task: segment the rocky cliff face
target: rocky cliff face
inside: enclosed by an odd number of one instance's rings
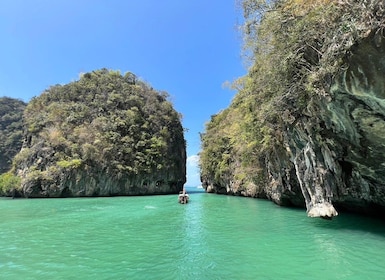
[[[58,152],[54,148],[45,145],[43,139],[39,139],[40,143],[29,147],[25,145],[20,153],[27,153],[30,155],[28,160],[19,163],[17,173],[22,179],[22,184],[20,189],[12,190],[7,193],[11,196],[34,198],[77,197],[114,196],[148,195],[178,193],[182,189],[185,182],[185,171],[183,163],[184,148],[180,146],[180,161],[176,161],[177,164],[169,167],[165,170],[157,170],[150,174],[147,172],[137,174],[121,171],[118,172],[96,164],[75,164],[65,167],[59,167],[54,154]]]
[[[332,82],[327,96],[313,98],[309,103],[303,115],[286,127],[284,135],[284,145],[269,155],[266,161],[267,183],[258,196],[265,196],[280,205],[306,206],[309,217],[332,217],[338,214],[335,207],[374,215],[385,213],[385,75],[385,39],[382,29],[372,30],[371,34],[350,50],[343,70]],[[230,182],[221,185],[205,180],[207,191],[221,193],[237,193]],[[238,194],[249,196],[246,191]]]
[[[309,45],[307,40],[304,47],[294,49],[302,52],[294,72],[289,74],[292,78],[302,68],[309,72],[313,71],[313,66],[324,67],[321,60],[329,54],[331,49],[340,55],[335,55],[335,61],[329,60],[328,64],[333,63],[339,66],[324,76],[318,84],[323,88],[321,95],[316,89],[307,89],[310,93],[303,110],[291,105],[295,97],[300,98],[298,93],[279,97],[281,107],[281,122],[267,122],[267,127],[274,127],[273,134],[276,140],[267,150],[260,168],[265,180],[253,185],[253,180],[246,181],[246,185],[239,189],[233,165],[229,176],[222,176],[220,180],[206,174],[202,176],[203,184],[208,192],[231,194],[259,197],[266,197],[279,205],[305,207],[309,216],[329,218],[338,215],[337,210],[346,210],[374,215],[385,216],[385,38],[383,18],[384,4],[380,1],[369,1],[362,6],[350,1],[343,1],[340,7],[342,15],[362,13],[362,19],[354,18],[355,24],[344,22],[344,15],[333,20],[341,22],[333,26],[332,37],[319,39],[315,45],[318,49],[312,47],[304,51]],[[298,80],[292,79],[292,84],[299,83],[306,79],[306,74],[300,74]],[[345,24],[350,28],[340,29]],[[348,9],[356,9],[351,14]]]
[[[373,214],[385,213],[385,143],[385,104],[384,99],[385,81],[384,77],[385,69],[385,42],[381,29],[372,31],[370,35],[350,50],[344,69],[333,81],[331,85],[329,95],[324,98],[313,99],[309,105],[304,115],[289,127],[285,136],[285,140],[289,164],[279,165],[285,161],[270,158],[270,183],[266,191],[267,195],[279,204],[285,204],[283,197],[285,192],[290,193],[291,185],[287,183],[294,172],[307,208],[309,216],[316,217],[331,217],[338,214],[333,204],[339,208]],[[301,194],[297,192],[288,197],[289,201],[294,200]],[[281,188],[277,188],[272,182],[277,182]]]

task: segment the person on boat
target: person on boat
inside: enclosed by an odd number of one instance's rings
[[[189,197],[189,196],[186,192],[185,188],[183,188],[183,191],[180,191],[178,199],[179,201],[179,203],[183,204],[188,203]]]
[[[189,196],[186,191],[184,187],[183,189],[184,201],[184,203],[188,203],[189,197]]]

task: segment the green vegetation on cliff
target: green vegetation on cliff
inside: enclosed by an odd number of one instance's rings
[[[22,118],[23,112],[26,106],[24,102],[20,100],[7,97],[1,97],[0,100],[0,174],[10,170],[13,157],[19,152],[22,145],[22,133],[23,135]]]
[[[173,108],[172,104],[167,100],[168,96],[166,92],[158,92],[131,73],[127,73],[123,76],[119,72],[102,69],[81,75],[80,80],[64,85],[52,86],[41,94],[30,101],[24,113],[26,143],[14,159],[14,172],[22,175],[22,191],[26,196],[111,195],[148,193],[145,189],[151,185],[158,187],[167,183],[174,192],[185,183],[185,143],[180,116]],[[135,192],[135,188],[143,189]]]
[[[245,22],[243,27],[245,47],[251,59],[251,65],[247,75],[234,83],[234,87],[239,91],[229,107],[215,115],[206,126],[206,131],[201,135],[202,149],[200,156],[201,175],[204,185],[213,187],[216,192],[238,193],[253,196],[266,196],[264,188],[268,181],[272,184],[281,184],[272,182],[269,171],[272,158],[280,158],[279,154],[287,154],[285,138],[300,119],[307,118],[311,105],[319,99],[328,97],[331,82],[338,73],[343,70],[351,47],[376,29],[382,34],[384,9],[381,1],[370,1],[292,0],[282,1],[242,0]],[[288,166],[287,173],[292,168]]]

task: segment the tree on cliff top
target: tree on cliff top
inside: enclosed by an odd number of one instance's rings
[[[55,85],[46,90],[39,96],[32,99],[25,110],[24,116],[26,135],[26,141],[21,152],[15,157],[13,171],[22,174],[22,186],[45,192],[48,197],[55,187],[65,188],[64,184],[75,185],[80,180],[75,178],[82,172],[87,173],[91,179],[101,173],[117,184],[121,178],[149,177],[161,174],[178,173],[179,185],[185,182],[185,143],[180,116],[167,99],[168,93],[157,91],[131,73],[127,73],[123,76],[117,71],[102,69],[81,75],[80,80],[64,85]],[[94,182],[96,186],[102,183]],[[135,187],[145,187],[145,184]]]

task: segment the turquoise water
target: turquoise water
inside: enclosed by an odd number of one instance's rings
[[[268,201],[202,193],[190,193],[191,201],[185,205],[178,204],[176,195],[159,196],[67,199],[0,199],[0,279],[235,279],[385,279],[385,224],[380,221],[364,217],[342,214],[332,221],[307,218],[304,210],[281,208]]]

